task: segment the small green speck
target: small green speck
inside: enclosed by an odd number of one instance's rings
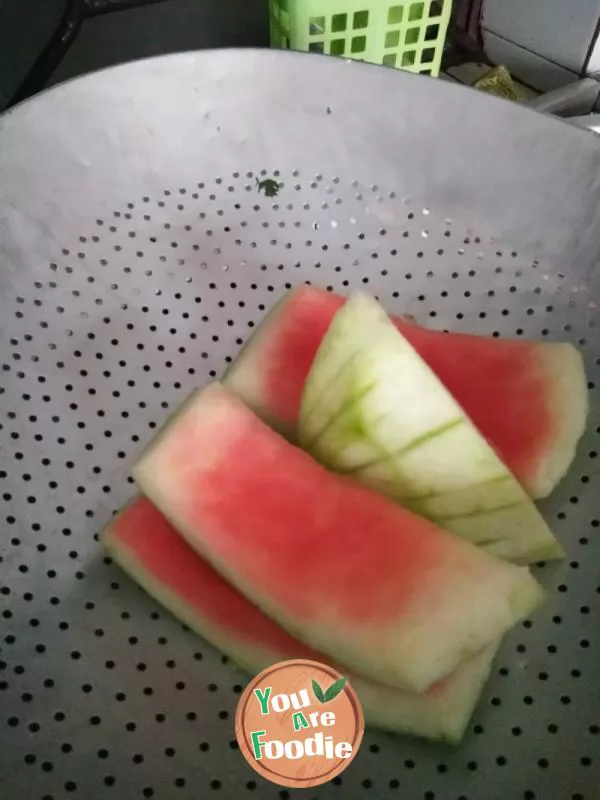
[[[262,191],[266,197],[274,197],[278,195],[284,184],[273,179],[268,178],[261,181],[257,177],[256,182],[259,194]]]

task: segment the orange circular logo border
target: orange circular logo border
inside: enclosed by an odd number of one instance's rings
[[[355,757],[363,738],[365,726],[362,707],[354,689],[348,681],[330,700],[318,700],[314,690],[321,688],[316,678],[329,680],[330,686],[343,679],[343,675],[329,665],[305,659],[295,659],[277,663],[265,669],[251,680],[240,698],[236,713],[235,732],[239,747],[245,759],[256,772],[274,784],[291,788],[309,788],[328,782],[345,770]],[[293,759],[281,756],[270,758],[256,757],[251,735],[263,734],[268,737],[270,727],[273,734],[271,741],[281,734],[284,721],[288,723],[287,733],[292,734],[287,741],[309,736],[316,742],[320,735],[324,753],[297,756]],[[280,711],[275,709],[264,711],[272,698],[293,696],[289,707]],[[306,685],[287,694],[284,689],[294,682],[294,678],[306,681]],[[351,751],[348,756],[335,756],[335,745],[350,745]],[[308,708],[305,704],[294,706],[294,700],[299,703],[298,697],[312,699]],[[278,694],[271,695],[272,687],[266,683],[276,685],[279,677]],[[335,757],[325,755],[326,739]],[[295,728],[296,716],[301,716],[302,730]],[[333,733],[337,734],[338,742],[333,741]],[[254,730],[260,724],[265,730]],[[277,770],[277,764],[288,767]],[[303,748],[309,741],[305,738]],[[285,744],[279,737],[278,742]],[[318,718],[321,724],[316,724]]]

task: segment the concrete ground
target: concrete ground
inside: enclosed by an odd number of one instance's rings
[[[147,56],[176,51],[222,47],[268,46],[267,0],[165,0],[157,5],[115,13],[87,22],[65,59],[50,80],[54,83],[107,66]],[[66,0],[0,0],[0,108],[4,107],[58,23]]]

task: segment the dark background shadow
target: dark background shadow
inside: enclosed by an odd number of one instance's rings
[[[268,46],[268,0],[166,0],[158,5],[123,11],[87,21],[62,63],[50,78],[49,85],[97,69],[135,59],[169,52],[220,47]],[[0,0],[0,109],[5,106],[58,25],[66,0]]]

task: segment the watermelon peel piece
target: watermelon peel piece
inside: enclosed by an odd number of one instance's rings
[[[328,468],[350,475],[406,507],[502,558],[524,564],[565,557],[562,549],[532,500],[444,385],[392,322],[376,299],[362,292],[354,294],[339,310],[322,341],[306,381],[302,399],[299,427],[300,444]]]
[[[140,489],[202,557],[277,623],[308,646],[324,652],[375,681],[421,693],[497,639],[541,604],[546,594],[527,569],[502,562],[351,480],[332,474],[265,425],[231,392],[217,382],[193,394],[154,440],[134,467],[133,474]]]
[[[393,323],[437,375],[532,498],[539,499],[548,496],[567,472],[575,456],[577,445],[585,430],[588,407],[587,383],[583,360],[578,350],[570,343],[497,338],[429,329],[400,316],[391,316]],[[312,285],[302,285],[287,292],[274,306],[255,330],[225,374],[223,382],[232,389],[263,419],[291,441],[297,441],[297,427],[304,384],[319,346],[335,315],[347,298]]]
[[[368,725],[397,733],[404,733],[456,745],[461,741],[478,702],[482,688],[487,681],[498,646],[496,642],[423,694],[408,693],[379,684],[348,671],[346,667],[311,649],[288,634],[242,595],[192,550],[147,498],[136,497],[116,515],[101,535],[101,543],[112,559],[151,596],[183,623],[252,675],[275,663],[293,659],[306,659],[330,665],[347,677],[360,699]]]

